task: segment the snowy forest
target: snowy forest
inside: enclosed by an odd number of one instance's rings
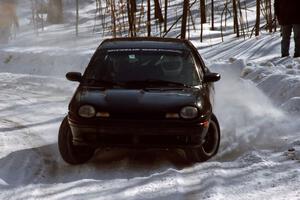
[[[89,30],[92,32],[98,32],[101,36],[122,37],[148,37],[152,36],[159,37],[168,37],[169,35],[182,38],[189,38],[191,32],[199,31],[199,40],[203,41],[204,28],[208,28],[213,31],[215,30],[220,32],[219,37],[223,38],[224,34],[228,34],[228,29],[232,30],[237,37],[247,37],[258,36],[262,30],[271,32],[276,31],[276,21],[271,0],[245,1],[236,0],[228,1],[206,1],[204,0],[186,1],[154,0],[142,0],[138,1],[134,0],[120,0],[116,1],[102,0],[98,0],[90,3],[94,4],[94,8],[90,8],[90,15],[94,17],[94,26]],[[30,1],[31,17],[31,23],[36,31],[43,31],[44,27],[50,24],[59,24],[73,21],[77,36],[80,31],[80,25],[83,20],[86,20],[86,16],[81,16],[81,4],[89,2],[76,0],[75,2],[71,1],[53,0],[36,0]],[[16,26],[18,19],[16,12],[17,3],[14,1],[3,2],[1,7],[4,18],[8,24],[2,22],[3,26]],[[73,20],[68,16],[64,12],[73,13]],[[180,31],[176,36],[173,32],[179,27]],[[251,8],[255,5],[255,10]],[[70,8],[74,8],[73,12]]]
[[[282,30],[274,13],[274,0],[0,0],[0,184],[0,200],[55,200],[84,199],[111,200],[115,199],[196,200],[200,199],[211,200],[258,200],[262,199],[275,200],[300,200],[300,59],[292,56],[281,57]],[[94,53],[105,39],[120,38],[176,38],[189,41],[194,46],[208,69],[221,75],[220,81],[213,83],[214,98],[212,111],[219,121],[220,134],[220,144],[217,154],[207,161],[192,163],[186,159],[184,152],[172,149],[154,149],[98,148],[88,162],[78,165],[70,165],[62,159],[58,145],[60,127],[62,122],[69,113],[70,102],[81,83],[67,80],[65,75],[69,72],[74,72],[80,75],[84,73]],[[167,90],[135,89],[140,96],[157,95]],[[164,98],[176,96],[182,98],[186,97],[185,89],[173,88]],[[291,55],[295,51],[294,32],[291,37],[289,51]],[[110,94],[102,88],[99,93]],[[119,98],[117,102],[123,103],[124,99]]]

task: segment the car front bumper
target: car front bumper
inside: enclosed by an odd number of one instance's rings
[[[141,147],[156,148],[193,148],[200,147],[208,129],[204,122],[184,122],[141,120],[97,120],[82,122],[83,121],[72,120],[69,116],[69,122],[72,132],[74,145],[88,145],[96,148],[101,147],[116,147],[137,148]]]

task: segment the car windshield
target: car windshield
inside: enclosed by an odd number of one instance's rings
[[[149,85],[180,86],[193,86],[199,84],[199,79],[194,60],[189,52],[177,50],[157,49],[112,49],[108,50],[103,50],[95,56],[86,71],[84,76],[85,80],[91,80],[95,82],[106,84],[127,84],[149,86]]]

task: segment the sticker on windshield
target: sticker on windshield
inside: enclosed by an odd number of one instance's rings
[[[135,54],[130,54],[129,57],[130,60],[136,59],[136,58]]]

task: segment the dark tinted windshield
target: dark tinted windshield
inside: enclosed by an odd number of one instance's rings
[[[180,83],[184,85],[190,86],[199,84],[199,80],[194,61],[190,53],[176,50],[156,49],[112,49],[97,53],[99,54],[93,59],[85,73],[84,78],[87,79],[96,80],[104,82],[124,83],[154,80],[169,82]]]

